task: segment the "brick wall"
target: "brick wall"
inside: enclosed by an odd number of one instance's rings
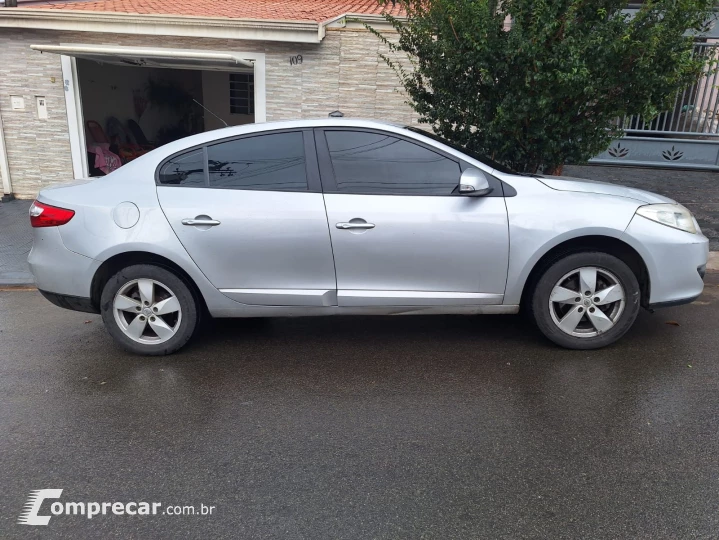
[[[33,197],[41,187],[51,183],[72,180],[72,167],[60,61],[58,56],[42,55],[29,49],[29,45],[37,40],[37,34],[3,29],[0,33],[0,49],[3,75],[0,79],[0,103],[11,178],[13,182],[13,190],[18,197]],[[35,96],[45,96],[50,113],[47,121],[37,120]],[[25,102],[25,110],[11,110],[11,96],[21,96]]]
[[[320,118],[337,109],[352,117],[374,118],[405,123],[416,123],[416,116],[406,104],[395,74],[377,57],[382,45],[378,39],[365,30],[349,29],[330,29],[320,45],[226,40],[20,30],[4,30],[0,34],[3,76],[0,80],[0,102],[14,193],[21,198],[32,198],[45,185],[71,181],[73,177],[62,76],[59,56],[39,53],[29,48],[31,44],[76,43],[258,52],[266,53],[267,121],[302,118]],[[47,120],[38,120],[35,105],[35,96],[46,96],[50,116]],[[10,95],[19,95],[25,98],[25,111],[11,110]],[[290,56],[303,55],[303,64],[290,65]]]

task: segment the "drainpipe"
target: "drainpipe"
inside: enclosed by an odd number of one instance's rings
[[[4,133],[2,121],[2,116],[0,111],[0,176],[2,176],[3,193],[2,202],[7,202],[14,199],[7,156]]]
[[[0,110],[0,175],[2,178],[3,194],[0,200],[0,202],[7,202],[14,199],[7,156],[4,133],[2,121],[2,114]],[[0,0],[0,7],[10,8],[17,7],[17,0]]]

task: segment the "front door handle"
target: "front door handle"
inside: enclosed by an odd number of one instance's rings
[[[184,219],[180,222],[184,225],[191,226],[217,226],[221,224],[221,222],[216,220],[208,219]]]
[[[357,223],[345,222],[341,222],[336,224],[336,229],[347,230],[367,230],[375,228],[375,224],[369,223]]]

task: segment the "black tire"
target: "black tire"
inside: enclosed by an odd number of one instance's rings
[[[581,252],[567,255],[549,264],[544,270],[535,285],[530,298],[530,308],[531,314],[540,331],[553,342],[565,348],[583,350],[602,348],[613,343],[622,337],[631,327],[635,321],[639,311],[641,302],[641,290],[636,276],[624,262],[616,257],[602,252]],[[554,288],[563,277],[573,271],[585,267],[593,267],[610,272],[617,278],[625,293],[625,305],[611,329],[592,337],[577,337],[563,331],[552,318],[550,303],[550,296]]]
[[[101,313],[105,327],[116,343],[129,352],[140,355],[153,356],[168,355],[178,350],[186,344],[192,337],[198,324],[199,314],[199,307],[188,285],[173,272],[165,268],[149,264],[141,264],[127,267],[121,270],[111,277],[105,285],[101,297]],[[169,288],[178,300],[181,311],[181,318],[174,335],[166,341],[156,344],[141,343],[134,340],[124,333],[115,318],[113,303],[118,292],[127,284],[136,279],[151,279]]]

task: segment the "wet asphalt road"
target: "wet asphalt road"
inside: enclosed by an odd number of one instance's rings
[[[115,349],[97,316],[60,310],[32,291],[0,292],[0,538],[8,538],[458,538],[718,538],[719,529],[719,275],[713,274],[703,297],[692,305],[641,315],[635,328],[616,347],[594,352],[571,352],[552,347],[519,317],[431,317],[218,321],[181,354],[161,359],[136,358]],[[146,516],[53,517],[46,528],[15,524],[31,489],[63,489],[62,501],[143,501],[218,507],[214,516]],[[50,501],[44,501],[40,514],[49,514]]]

